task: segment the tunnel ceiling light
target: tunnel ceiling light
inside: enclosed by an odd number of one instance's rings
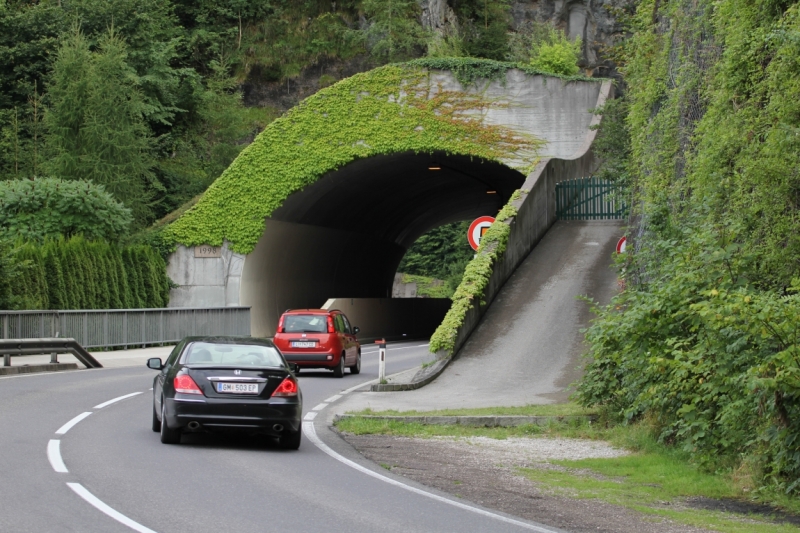
[[[441,170],[441,167],[437,164],[431,164],[428,168],[428,169],[433,171],[434,170]]]
[[[487,189],[486,194],[497,194],[497,191],[495,190],[488,190]]]

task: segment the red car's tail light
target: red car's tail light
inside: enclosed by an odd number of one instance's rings
[[[197,394],[202,395],[203,393],[194,380],[188,374],[182,374],[175,377],[173,383],[176,392],[186,394]]]
[[[284,323],[285,315],[282,315],[280,318],[279,323],[277,329],[277,333],[283,333],[284,331]]]
[[[279,385],[271,395],[273,397],[288,397],[297,396],[298,392],[298,387],[297,383],[294,379],[290,377],[286,377]]]
[[[335,331],[334,322],[333,317],[329,315],[327,318],[327,329],[328,333],[334,333]]]

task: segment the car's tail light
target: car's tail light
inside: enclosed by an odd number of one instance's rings
[[[297,396],[298,392],[298,386],[296,381],[291,377],[286,377],[279,385],[271,395],[273,397],[288,397]]]
[[[202,395],[203,393],[194,380],[188,374],[182,374],[175,377],[173,383],[176,392],[186,394],[197,394]]]
[[[334,321],[332,316],[328,316],[327,319],[327,329],[328,333],[333,333],[335,332]]]
[[[279,323],[277,329],[277,333],[283,333],[284,331],[284,323],[285,315],[282,315],[280,318]]]

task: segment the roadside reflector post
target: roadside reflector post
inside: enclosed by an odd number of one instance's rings
[[[385,339],[379,339],[374,342],[379,345],[379,383],[385,383],[385,361],[386,347],[386,343]]]

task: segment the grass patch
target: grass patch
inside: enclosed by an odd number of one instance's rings
[[[690,508],[683,500],[695,497],[748,500],[770,505],[796,513],[800,510],[800,502],[780,494],[761,492],[754,496],[744,493],[730,472],[705,473],[691,462],[688,454],[657,442],[650,427],[644,424],[628,425],[610,425],[578,419],[562,422],[554,421],[543,426],[532,425],[504,428],[490,428],[423,424],[363,418],[350,418],[337,421],[338,430],[355,434],[379,434],[420,438],[481,436],[499,439],[514,437],[561,437],[605,440],[618,447],[630,450],[633,455],[617,458],[549,462],[561,468],[550,469],[528,468],[520,469],[520,473],[551,493],[581,499],[597,499],[677,522],[727,533],[779,533],[800,531],[800,526],[771,523],[764,515],[745,515]],[[485,415],[518,414],[536,415],[587,414],[571,403],[559,406],[531,406],[511,408],[444,410],[434,412],[362,411],[357,414],[376,415]]]
[[[565,471],[531,468],[519,469],[524,475],[552,493],[582,499],[597,499],[636,510],[646,514],[664,517],[681,523],[728,533],[800,532],[798,526],[768,522],[765,517],[756,515],[749,516],[689,508],[684,504],[669,508],[664,502],[679,503],[690,497],[703,497],[717,499],[738,498],[742,496],[736,489],[729,476],[702,472],[684,458],[663,451],[659,453],[644,453],[612,459],[590,459],[575,461],[552,461],[550,463],[565,467]]]
[[[429,411],[398,411],[394,410],[376,411],[369,409],[348,413],[359,415],[404,416],[506,416],[511,415],[534,416],[561,416],[597,414],[597,409],[588,409],[573,403],[565,403],[561,404],[531,405],[512,407],[496,407],[465,409],[449,409]]]

